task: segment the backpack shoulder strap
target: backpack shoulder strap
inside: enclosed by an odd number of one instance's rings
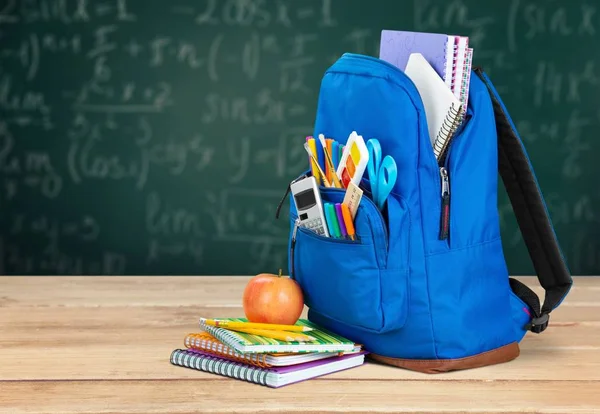
[[[475,68],[475,72],[486,85],[491,96],[495,116],[498,140],[499,171],[513,208],[519,226],[541,286],[546,290],[543,304],[540,309],[540,300],[536,293],[516,279],[510,277],[510,285],[514,293],[529,306],[533,313],[532,318],[525,328],[539,334],[548,326],[550,312],[559,306],[568,293],[572,285],[572,279],[561,250],[544,200],[527,153],[512,121],[503,103],[493,85],[481,68]]]

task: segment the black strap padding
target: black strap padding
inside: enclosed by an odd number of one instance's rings
[[[546,292],[542,308],[539,310],[539,298],[530,288],[522,289],[524,285],[511,282],[511,286],[516,295],[532,308],[535,316],[527,328],[534,332],[542,332],[547,326],[550,312],[560,304],[572,286],[572,279],[564,259],[540,190],[537,184],[534,173],[521,140],[512,126],[508,115],[488,82],[482,75],[480,70],[475,71],[489,89],[495,115],[498,143],[498,162],[499,172],[512,205],[517,221],[540,283]],[[536,303],[532,295],[537,297],[537,309],[533,307]]]

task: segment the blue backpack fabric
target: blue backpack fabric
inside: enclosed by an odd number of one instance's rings
[[[483,366],[512,360],[519,355],[519,343],[527,332],[542,332],[548,324],[550,312],[560,304],[572,286],[572,280],[559,247],[543,198],[524,147],[502,101],[484,72],[477,67],[472,74],[466,118],[452,140],[446,156],[437,162],[429,138],[424,107],[415,85],[401,70],[377,58],[346,53],[328,69],[322,78],[313,135],[323,134],[344,144],[351,132],[380,141],[383,153],[393,156],[398,168],[398,178],[383,210],[379,210],[370,197],[368,179],[365,174],[361,187],[365,192],[355,218],[357,241],[328,238],[296,225],[297,214],[294,203],[290,198],[289,273],[302,287],[309,319],[364,346],[371,358],[387,364],[418,371],[432,373]],[[509,276],[503,252],[497,202],[499,171],[507,191],[540,282],[547,293],[542,307],[535,292]],[[442,166],[449,173],[449,229],[442,229]],[[322,202],[342,202],[346,190],[320,187]],[[301,178],[311,172],[299,172]]]

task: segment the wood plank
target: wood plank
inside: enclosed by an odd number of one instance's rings
[[[325,377],[274,390],[241,381],[228,384],[214,380],[138,381],[62,382],[4,382],[0,388],[0,402],[7,411],[14,414],[40,412],[40,406],[47,414],[96,413],[210,413],[225,412],[298,413],[313,412],[330,413],[367,412],[458,413],[471,412],[488,413],[600,413],[600,394],[594,384],[584,381],[557,382],[553,381],[504,381],[472,382],[466,381],[446,382],[432,381],[371,381],[343,380]]]
[[[174,348],[181,347],[185,333],[198,331],[197,317],[240,316],[237,308],[168,307],[53,308],[50,312],[47,308],[29,308],[26,313],[14,308],[2,310],[0,346],[0,380],[39,379],[156,379],[197,378],[207,374],[172,368],[167,360]],[[492,367],[449,373],[443,379],[541,379],[566,380],[572,378],[600,381],[600,323],[555,323],[541,335],[528,334],[521,344],[521,356],[513,362]],[[374,365],[364,372],[371,378],[430,378],[419,373]],[[539,369],[547,366],[550,361],[552,369]],[[355,375],[348,371],[343,377]]]
[[[1,351],[0,362],[0,389],[5,381],[38,380],[158,380],[181,379],[207,379],[216,377],[214,375],[171,365],[169,361],[170,352],[177,346],[167,345],[145,346],[117,346],[91,347],[85,350],[80,347],[63,347],[59,349],[44,347],[36,349],[37,356],[16,349]],[[440,380],[447,381],[462,380],[483,381],[536,380],[540,381],[551,380],[568,382],[573,379],[595,381],[600,390],[600,363],[597,350],[559,350],[541,353],[537,350],[523,349],[520,357],[511,362],[477,369],[457,371],[441,375],[428,375],[367,361],[361,371],[349,370],[338,374],[339,378],[364,380],[368,379],[377,380]],[[230,385],[237,381],[226,378],[218,378]]]
[[[244,287],[250,277],[246,276],[223,277],[217,276],[128,276],[124,277],[108,276],[81,276],[49,277],[45,276],[31,277],[5,276],[0,278],[0,284],[3,288],[0,297],[0,308],[29,306],[42,307],[56,306],[60,307],[77,306],[86,307],[109,306],[195,306],[199,305],[228,307],[240,305]],[[600,305],[600,277],[574,277],[574,285],[563,305],[592,307]],[[544,296],[536,277],[518,277],[538,294]]]
[[[43,307],[69,307],[78,306],[82,307],[115,306],[192,306],[201,304],[207,306],[239,306],[248,277],[201,277],[187,276],[183,277],[137,276],[102,276],[56,277],[40,276],[26,277],[12,276],[10,277],[0,277],[0,284],[3,288],[0,297],[0,307],[28,306]]]

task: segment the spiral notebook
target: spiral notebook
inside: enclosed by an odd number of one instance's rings
[[[463,118],[463,106],[460,101],[445,84],[421,53],[412,53],[406,66],[405,73],[414,83],[421,97],[425,110],[430,140],[432,144],[435,156],[438,161],[446,149],[450,141]]]
[[[469,38],[465,36],[450,35],[437,33],[384,30],[381,33],[379,58],[405,71],[411,53],[421,53],[439,76],[462,104],[463,108],[467,108],[472,64],[473,49],[469,47]]]
[[[205,324],[201,318],[199,322],[200,328],[214,337],[227,346],[240,353],[280,353],[287,352],[291,353],[310,352],[349,352],[353,350],[355,346],[354,342],[319,326],[306,319],[300,319],[295,323],[298,325],[308,326],[314,328],[309,334],[317,340],[306,342],[289,342],[230,330]],[[224,320],[246,322],[246,318],[218,318]]]
[[[455,63],[458,55],[457,52],[459,47],[458,42],[461,37],[450,35],[434,33],[403,31],[382,30],[381,34],[379,58],[392,64],[404,71],[408,62],[411,53],[416,52],[421,53],[430,64],[436,72],[444,81],[448,88],[452,89],[455,72]]]
[[[254,383],[269,387],[276,388],[355,367],[363,364],[365,352],[347,355],[332,357],[291,366],[264,368],[244,364],[240,362],[227,360],[203,352],[181,349],[177,349],[172,352],[170,359],[172,364]]]
[[[288,366],[327,358],[339,355],[341,354],[337,352],[303,353],[281,353],[261,354],[257,353],[249,354],[240,353],[222,343],[207,332],[189,334],[185,336],[184,341],[185,347],[191,350],[199,351],[232,360],[259,367]],[[352,351],[346,352],[344,354],[360,352],[362,346],[356,345]]]

